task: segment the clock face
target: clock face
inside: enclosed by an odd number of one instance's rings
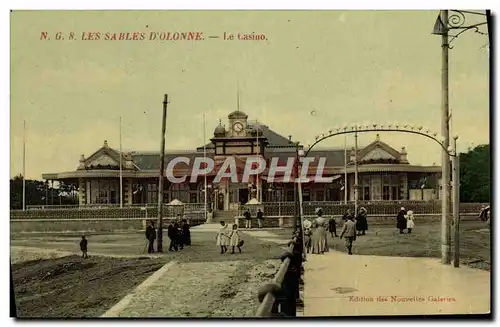
[[[243,124],[239,122],[237,122],[233,125],[233,129],[234,131],[239,133],[240,132],[243,130]]]

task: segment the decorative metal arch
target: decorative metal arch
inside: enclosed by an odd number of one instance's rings
[[[467,18],[466,14],[470,15],[483,16],[487,17],[487,13],[473,12],[475,11],[453,10],[449,10],[448,23],[446,27],[440,17],[439,15],[436,24],[439,24],[438,28],[441,32],[434,34],[441,34],[444,30],[456,32],[455,34],[449,34],[449,40],[447,45],[449,49],[453,49],[452,42],[465,32],[469,31],[473,31],[478,34],[483,35],[488,35],[488,32],[482,32],[479,27],[485,25],[487,25],[487,21],[482,22],[469,25],[466,25]]]
[[[443,143],[444,137],[432,132],[428,129],[421,126],[413,126],[408,124],[400,125],[396,123],[384,125],[385,124],[370,123],[372,124],[356,124],[349,126],[337,127],[329,130],[328,134],[322,133],[321,135],[317,135],[314,142],[308,146],[308,148],[304,155],[305,156],[318,144],[324,140],[338,135],[358,133],[375,132],[400,132],[420,135],[430,139],[436,142],[448,155],[453,156],[457,155],[452,150],[446,149]],[[453,139],[456,141],[459,137],[454,135]]]

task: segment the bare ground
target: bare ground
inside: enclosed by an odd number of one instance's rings
[[[18,317],[97,317],[103,314],[154,272],[171,260],[178,262],[163,277],[162,285],[148,290],[146,298],[138,300],[120,315],[141,317],[156,316],[184,317],[189,316],[220,317],[253,316],[258,306],[257,293],[259,286],[272,278],[280,263],[278,259],[283,250],[280,246],[244,235],[245,243],[242,254],[220,254],[215,244],[215,234],[208,232],[192,232],[193,245],[179,252],[158,254],[158,258],[148,258],[142,254],[144,244],[143,233],[112,235],[88,235],[90,258],[85,260],[77,256],[79,235],[14,235],[11,240],[11,258]]]

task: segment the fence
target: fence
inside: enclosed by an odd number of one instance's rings
[[[104,205],[100,206],[61,206],[64,208],[31,208],[25,211],[19,210],[10,210],[10,219],[73,219],[77,220],[86,219],[112,219],[116,218],[125,219],[153,219],[157,217],[158,213],[158,207],[153,205],[147,206],[128,206],[121,208],[111,205]],[[164,217],[175,217],[179,215],[188,217],[193,216],[197,216],[204,217],[204,207],[200,208],[199,204],[171,205],[165,204],[162,211]]]
[[[122,208],[120,208],[120,204],[96,204],[74,205],[27,205],[26,208],[28,210],[56,210],[73,209],[71,210],[80,209],[114,209],[135,208],[157,208],[158,203],[145,203],[141,204],[124,204]],[[204,203],[185,203],[179,206],[184,207],[186,211],[204,211]],[[175,206],[165,203],[163,207],[170,206]]]
[[[301,277],[303,256],[303,244],[300,230],[297,230],[294,234],[293,240],[289,242],[289,246],[287,250],[281,257],[282,263],[272,282],[265,284],[259,290],[258,294],[260,305],[256,313],[256,317],[290,316],[289,317],[296,316],[296,312],[297,302],[300,298],[299,293],[299,285]]]
[[[358,201],[358,207],[364,207],[368,210],[368,215],[387,215],[396,216],[402,206],[407,210],[411,210],[418,214],[437,214],[441,213],[441,201]],[[354,210],[355,204],[351,201],[346,204],[343,202],[324,202],[309,201],[303,203],[303,209],[304,215],[315,215],[315,208],[322,207],[324,215],[343,215],[349,209]],[[295,212],[295,202],[265,202],[259,205],[263,210],[265,216],[293,216]],[[460,213],[469,214],[479,214],[481,208],[487,205],[486,203],[460,203]],[[238,215],[241,216],[246,209],[252,209],[252,205],[241,205],[238,209]]]

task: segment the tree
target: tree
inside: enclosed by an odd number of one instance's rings
[[[489,143],[484,145],[479,145],[465,153],[460,153],[460,202],[490,202],[491,179],[490,164],[490,147]]]
[[[46,187],[44,181],[30,180],[25,181],[26,192],[26,196],[25,200],[27,205],[41,205],[45,204],[46,191]],[[23,179],[22,175],[19,175],[10,180],[10,205],[11,209],[22,209],[23,185]]]
[[[57,188],[50,187],[47,182],[35,180],[27,180],[25,181],[26,193],[26,206],[31,205],[56,205],[60,204],[65,205],[71,205],[78,204],[78,201],[76,189],[72,184],[59,183],[59,187]],[[22,209],[23,183],[23,179],[22,175],[18,175],[10,180],[10,205],[11,209]]]

